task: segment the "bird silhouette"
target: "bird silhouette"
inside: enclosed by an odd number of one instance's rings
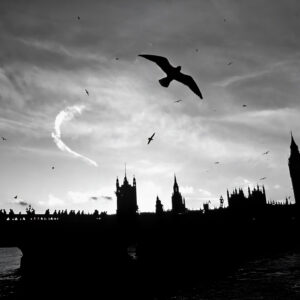
[[[196,95],[200,97],[200,99],[203,99],[202,95],[197,85],[192,77],[188,75],[181,73],[181,66],[173,67],[169,62],[167,58],[161,56],[144,54],[142,54],[138,55],[149,60],[155,63],[165,72],[167,76],[159,80],[159,82],[162,86],[167,88],[173,79],[174,80],[175,80],[182,83],[190,88]]]
[[[151,137],[148,138],[148,143],[146,144],[150,144],[151,140],[152,141],[155,134],[154,132]]]
[[[264,177],[260,178],[260,180],[265,180],[266,178],[267,177]]]
[[[7,141],[8,140],[4,137],[1,137],[3,141]]]
[[[85,91],[86,93],[89,97],[89,92],[86,88]]]
[[[270,151],[267,151],[262,154],[265,155],[269,154]]]
[[[56,169],[54,168],[56,167],[52,166],[52,170]]]
[[[213,164],[219,164],[221,163],[217,161]]]
[[[15,197],[14,195],[14,199],[17,199],[18,198],[17,194]]]
[[[241,106],[246,107],[248,106],[244,104]]]
[[[178,103],[182,101],[181,99],[174,101],[174,103]]]
[[[229,66],[233,64],[233,62],[231,60],[227,65]]]
[[[77,16],[77,19],[80,20],[80,16]]]

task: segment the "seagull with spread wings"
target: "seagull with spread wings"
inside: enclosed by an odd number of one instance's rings
[[[151,140],[152,141],[155,134],[154,132],[151,137],[148,138],[148,143],[146,144],[150,144]]]
[[[155,63],[165,72],[167,76],[159,80],[159,82],[162,86],[167,88],[173,79],[189,87],[196,95],[200,97],[200,99],[203,99],[202,93],[194,80],[191,76],[181,73],[181,66],[173,67],[169,62],[167,58],[160,56],[154,55],[142,54],[138,56],[140,56],[149,60]]]

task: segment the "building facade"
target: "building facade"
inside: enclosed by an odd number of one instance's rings
[[[290,155],[288,164],[294,193],[295,202],[297,207],[299,208],[300,196],[300,155],[298,147],[294,140],[293,135],[291,135]]]
[[[175,213],[183,213],[186,211],[185,200],[179,191],[179,187],[177,181],[176,176],[174,176],[174,181],[172,199],[172,212]]]
[[[254,210],[260,210],[266,206],[267,204],[266,195],[264,186],[260,187],[259,188],[258,184],[256,188],[255,186],[252,192],[248,186],[248,196],[245,195],[243,190],[240,188],[239,190],[235,189],[233,191],[230,195],[228,190],[227,192],[227,196],[229,209],[233,209],[239,211],[243,210],[247,211]]]
[[[128,217],[136,215],[136,214],[138,210],[137,200],[136,187],[136,180],[134,176],[133,180],[133,184],[132,185],[128,183],[127,177],[125,172],[125,174],[122,187],[120,186],[118,178],[117,177],[116,183],[116,187],[117,207],[117,215],[120,216]]]

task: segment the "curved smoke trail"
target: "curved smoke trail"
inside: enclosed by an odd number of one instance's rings
[[[69,106],[63,110],[59,112],[57,116],[56,117],[54,125],[54,132],[50,133],[55,143],[59,149],[63,151],[68,152],[74,156],[80,158],[86,162],[92,165],[97,167],[98,166],[96,162],[76,152],[71,149],[62,141],[61,136],[61,126],[64,122],[72,120],[76,114],[81,114],[85,107],[84,105],[76,105],[72,106]]]

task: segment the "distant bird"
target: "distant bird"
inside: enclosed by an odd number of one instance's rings
[[[80,20],[80,16],[77,16],[77,19]]]
[[[241,106],[246,107],[248,106],[244,104]]]
[[[4,137],[1,137],[3,141],[7,141],[8,140]]]
[[[86,93],[89,97],[89,92],[86,88],[85,91]]]
[[[151,140],[152,141],[155,134],[154,132],[151,137],[148,138],[148,143],[146,144],[150,144]]]
[[[219,164],[221,163],[217,161],[213,164]]]
[[[266,178],[267,177],[264,177],[260,178],[260,180],[265,180]]]
[[[231,60],[227,65],[229,66],[233,64],[233,62]]]
[[[114,59],[119,60],[119,58],[117,57]]]
[[[173,102],[176,103],[182,102],[182,100],[180,99]]]
[[[138,56],[140,56],[154,62],[166,73],[167,77],[165,77],[159,80],[159,82],[162,86],[167,88],[171,82],[172,80],[176,80],[182,83],[190,88],[196,95],[200,97],[200,99],[203,99],[202,95],[197,85],[192,77],[188,75],[181,73],[181,66],[173,67],[169,62],[167,58],[160,56],[154,55],[142,54]]]
[[[17,194],[15,197],[14,195],[14,199],[17,199],[18,198]]]
[[[269,154],[270,151],[267,151],[262,154],[265,155]]]
[[[52,170],[56,169],[54,168],[56,167],[52,166]]]
[[[198,50],[200,49],[195,49],[196,52],[200,51]]]

